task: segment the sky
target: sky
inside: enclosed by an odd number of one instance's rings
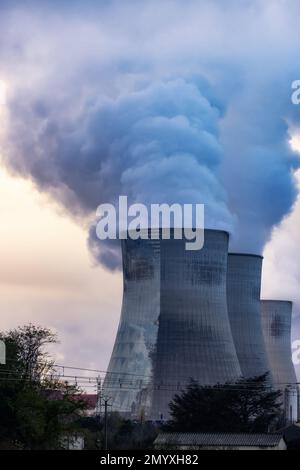
[[[7,329],[30,321],[55,328],[62,343],[55,350],[57,361],[82,367],[106,369],[118,322],[122,295],[119,247],[99,243],[95,237],[95,210],[101,202],[115,202],[118,194],[127,194],[131,202],[205,202],[207,226],[231,231],[231,250],[265,254],[262,293],[265,298],[294,300],[293,339],[300,339],[300,236],[298,232],[300,213],[299,187],[300,181],[300,108],[291,103],[291,82],[299,78],[299,3],[293,0],[255,1],[218,1],[101,1],[20,1],[0,2],[0,234],[1,238],[0,255],[0,329]]]

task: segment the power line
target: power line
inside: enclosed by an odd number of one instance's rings
[[[138,385],[124,381],[118,384],[106,382],[105,390],[142,390],[146,388],[158,390],[162,389],[163,390],[171,389],[175,391],[180,391],[188,386],[188,383],[183,384],[163,383],[157,384],[154,386],[152,382],[144,382]],[[97,384],[97,378],[95,377],[68,375],[55,376],[54,374],[50,374],[43,377],[43,379],[57,380],[57,381],[70,383],[71,381],[75,384],[85,386],[90,385],[96,388]],[[202,389],[227,390],[236,390],[251,391],[264,390],[266,387],[260,385],[238,384],[226,384],[215,386],[203,385],[199,385]],[[15,374],[11,374],[8,378],[0,376],[0,381],[4,381],[8,380],[13,381],[18,381],[25,380],[25,377],[20,377]],[[282,383],[281,386],[294,386],[299,385],[299,383]],[[268,389],[272,390],[274,387],[269,386]],[[62,380],[64,379],[71,379],[69,380]]]
[[[155,385],[147,383],[142,385],[144,387],[130,386],[121,387],[111,386],[104,389],[108,392],[116,390],[121,391],[136,390],[140,391],[145,390],[150,392],[153,391],[167,391],[182,392],[183,388],[171,384],[161,385]],[[244,391],[252,392],[260,390],[265,390],[264,386],[259,388],[241,387],[237,385],[221,385],[217,387],[215,386],[199,386],[203,389],[217,391],[235,391],[246,392]],[[67,377],[73,379],[73,383],[66,381],[69,385],[76,385],[81,386],[87,388],[92,388],[96,390],[97,384],[92,384],[89,382],[84,382],[76,380],[76,375]],[[4,382],[9,381],[14,382],[18,382],[23,380],[33,382],[29,379],[11,378],[6,378],[0,377],[0,382]],[[297,391],[291,390],[291,393],[297,393]],[[65,378],[63,375],[60,379]],[[272,390],[271,386],[269,390]]]
[[[149,389],[147,390],[181,391],[187,387],[186,377],[184,377],[185,383],[178,382],[173,384],[165,384],[162,382],[154,386],[152,382],[153,377],[148,375],[123,372],[110,372],[106,370],[94,369],[58,364],[49,364],[45,362],[40,362],[37,364],[45,365],[49,365],[53,368],[53,372],[49,372],[41,375],[43,378],[47,378],[59,380],[66,379],[71,379],[74,383],[74,385],[81,385],[86,387],[93,381],[95,381],[95,387],[99,377],[84,375],[77,375],[65,374],[65,369],[70,370],[74,370],[90,372],[95,372],[105,374],[105,389],[110,390],[138,390]],[[202,389],[210,389],[251,391],[264,388],[259,384],[240,383],[232,384],[221,384],[217,386],[206,386],[200,385]],[[134,380],[125,380],[119,379],[117,386],[114,377],[110,377],[111,375],[118,376],[126,376],[139,377],[140,384],[137,385]],[[299,386],[300,382],[279,382],[272,383],[280,388],[285,387]],[[9,374],[18,376],[19,372],[0,368],[0,374]],[[57,368],[62,370],[62,374],[58,371],[54,372]],[[143,381],[142,378],[151,380],[149,382]],[[12,359],[8,359],[13,362],[19,362]],[[270,390],[275,389],[270,386]],[[20,380],[18,377],[16,380]]]
[[[151,380],[154,378],[150,375],[140,374],[127,372],[123,372],[119,371],[119,372],[97,369],[93,369],[66,365],[57,364],[53,363],[55,364],[51,364],[51,367],[56,368],[76,370],[91,372],[100,373],[105,374],[106,380],[106,384],[110,380],[114,379],[107,379],[110,375],[123,376],[128,376],[146,378]],[[274,385],[300,385],[300,382],[273,382]],[[38,364],[45,365],[49,365],[45,362],[38,362]],[[186,380],[186,376],[178,376],[179,379],[182,378]],[[14,362],[19,362],[15,360],[7,359]],[[257,386],[254,382],[251,386]],[[79,377],[87,377],[85,376],[76,376]],[[67,377],[67,376],[63,374],[63,377]],[[243,384],[239,384],[239,386],[243,386]],[[126,383],[123,380],[122,383]],[[236,384],[232,384],[233,387]],[[248,384],[244,384],[247,386]],[[1,372],[1,365],[0,370]]]

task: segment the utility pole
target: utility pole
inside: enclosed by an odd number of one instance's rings
[[[96,412],[96,416],[100,423],[101,417],[102,397],[102,385],[101,378],[99,375],[97,378],[97,395]]]
[[[105,397],[104,404],[105,411],[104,416],[104,450],[107,450],[108,432],[107,434],[107,415],[108,403],[108,399],[106,398]]]
[[[97,379],[97,395],[96,414],[96,418],[100,424],[101,420],[101,410],[104,403],[104,450],[107,450],[108,446],[108,406],[112,406],[108,404],[110,397],[105,396],[103,393],[102,384],[100,376]]]

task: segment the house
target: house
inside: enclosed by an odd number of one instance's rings
[[[85,441],[84,432],[74,431],[67,434],[62,435],[60,441],[61,448],[68,450],[83,450],[85,447]],[[83,401],[87,407],[80,413],[82,417],[91,417],[96,416],[98,399],[98,394],[89,394],[83,393],[81,394],[74,394],[72,398],[75,401]],[[50,400],[63,400],[63,393],[59,390],[51,390],[47,391],[47,395]]]
[[[154,446],[156,450],[240,450],[286,450],[287,448],[286,444],[283,438],[282,434],[250,434],[218,433],[175,433],[163,432],[158,435],[154,442]]]

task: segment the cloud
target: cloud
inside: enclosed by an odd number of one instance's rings
[[[222,112],[206,95],[208,88],[206,84],[200,88],[198,83],[181,78],[153,82],[138,90],[129,92],[114,99],[99,95],[85,105],[76,120],[60,115],[57,108],[51,109],[51,105],[41,97],[34,103],[16,95],[11,102],[9,119],[10,123],[7,136],[6,159],[7,164],[25,177],[30,176],[41,190],[50,192],[72,213],[92,214],[99,204],[117,201],[119,195],[128,195],[129,202],[156,203],[205,203],[206,217],[208,226],[223,229],[232,229],[233,218],[226,204],[226,194],[217,174],[223,155],[218,139],[218,122]],[[107,266],[115,267],[114,254],[110,251],[98,256]],[[96,249],[95,236],[88,244]],[[106,243],[99,248],[105,251]]]
[[[5,148],[5,162],[14,172],[33,179],[40,189],[49,193],[77,217],[91,215],[100,203],[115,201],[118,194],[127,194],[135,202],[193,202],[206,203],[206,225],[233,230],[232,249],[261,252],[274,227],[292,209],[296,196],[293,172],[300,163],[287,145],[288,135],[287,117],[298,120],[290,104],[290,83],[294,78],[294,54],[298,52],[293,40],[297,25],[294,19],[297,8],[296,2],[266,4],[262,2],[231,2],[224,7],[222,2],[201,2],[189,1],[183,6],[181,2],[146,2],[141,5],[134,1],[95,4],[89,1],[85,7],[75,2],[47,3],[42,8],[30,1],[26,9],[17,1],[10,7],[4,5],[1,54],[4,78],[9,82],[8,105],[9,112]],[[102,255],[98,253],[91,225],[89,241],[93,253],[108,266],[116,267],[118,255],[110,250]]]
[[[92,267],[89,254],[85,247],[86,230],[82,228],[71,219],[58,212],[55,204],[49,202],[47,197],[34,190],[30,181],[10,177],[1,169],[0,174],[0,211],[1,215],[0,236],[1,240],[0,251],[1,262],[0,271],[0,308],[2,313],[0,321],[0,330],[4,331],[31,322],[35,324],[54,328],[58,333],[60,343],[52,349],[55,355],[65,357],[56,359],[61,363],[104,370],[108,363],[112,339],[116,332],[120,309],[122,290],[122,281],[121,274],[104,271],[101,266]],[[78,372],[70,371],[71,375]]]
[[[7,113],[2,140],[5,166],[15,174],[31,179],[38,188],[52,197],[82,225],[91,220],[88,243],[96,260],[113,270],[120,266],[120,253],[114,244],[98,244],[93,227],[93,216],[98,203],[114,201],[119,194],[128,194],[131,200],[175,202],[173,200],[204,202],[207,206],[207,225],[233,228],[231,249],[261,253],[271,236],[273,249],[282,252],[287,262],[273,264],[266,277],[282,287],[280,294],[297,295],[296,288],[291,293],[290,286],[298,286],[297,243],[289,245],[290,237],[283,237],[282,247],[278,241],[289,219],[294,231],[299,208],[294,174],[299,166],[299,157],[288,145],[290,129],[299,128],[299,108],[291,104],[291,82],[298,78],[299,48],[299,2],[295,0],[277,1],[167,1],[81,2],[73,0],[54,2],[19,1],[1,2],[0,29],[0,76],[7,84]],[[290,283],[276,283],[275,269],[284,277],[287,271]]]

